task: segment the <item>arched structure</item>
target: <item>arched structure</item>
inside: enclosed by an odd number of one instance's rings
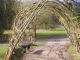
[[[20,46],[21,46],[23,39],[22,35],[23,35],[24,32],[27,27],[28,26],[29,26],[31,22],[33,22],[35,15],[41,8],[42,7],[46,4],[44,3],[48,3],[47,0],[43,0],[41,1],[36,5],[35,9],[31,12],[27,11],[28,8],[26,7],[27,8],[23,8],[23,10],[19,12],[20,13],[16,16],[14,26],[14,34],[11,39],[10,42],[10,43],[7,53],[6,60],[15,60],[13,59],[12,59],[14,55],[18,54],[14,52],[16,51],[14,50],[19,51],[21,52],[22,50]],[[58,1],[57,2],[53,2],[54,4],[53,8],[54,14],[54,15],[59,17],[59,20],[64,26],[71,41],[73,45],[73,47],[74,45],[76,49],[79,53],[80,51],[80,40],[79,42],[80,38],[80,26],[78,21],[76,25],[74,19],[73,21],[74,16],[70,10],[64,5]]]

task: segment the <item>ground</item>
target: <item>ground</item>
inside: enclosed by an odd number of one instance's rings
[[[56,28],[52,30],[39,30],[38,29],[37,34],[36,38],[37,36],[36,42],[37,40],[37,46],[32,46],[32,48],[34,48],[32,52],[28,53],[30,52],[28,52],[24,55],[23,60],[80,60],[79,56],[80,57],[79,55],[78,58],[79,59],[72,59],[73,57],[77,57],[76,51],[74,54],[74,49],[73,48],[70,44],[66,47],[67,44],[71,42],[70,41],[67,37],[67,34],[65,30],[61,28]],[[6,44],[4,43],[0,43],[0,60],[5,60],[6,53],[8,46],[7,42]],[[11,32],[9,31],[5,31],[4,34],[8,34]],[[69,53],[65,50],[67,50],[71,53]],[[72,53],[73,56],[71,56]]]
[[[41,42],[46,42],[44,41],[48,42],[43,46],[38,47],[34,49],[34,51],[28,54],[26,53],[23,58],[23,60],[74,60],[70,54],[66,51],[66,45],[71,42],[70,41],[68,38],[50,38],[52,39],[47,39],[43,41],[42,39]],[[40,42],[40,41],[39,40],[39,42]]]

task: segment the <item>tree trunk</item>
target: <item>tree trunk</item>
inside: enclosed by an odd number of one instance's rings
[[[30,25],[29,29],[30,27],[30,40],[33,44],[35,42],[36,34],[36,26],[34,20]]]

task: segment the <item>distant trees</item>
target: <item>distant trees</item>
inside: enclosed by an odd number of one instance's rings
[[[37,20],[36,21],[37,28],[49,29],[49,28],[53,23],[53,16],[49,10],[47,9],[43,10],[45,9],[41,9],[40,13],[39,11],[36,17]]]
[[[72,11],[73,11],[77,14],[75,15],[80,15],[80,2],[79,2],[76,0],[64,0],[65,5]]]
[[[80,2],[75,2],[75,6],[74,9],[77,15],[80,16]]]
[[[53,7],[51,7],[55,5],[52,3],[46,3],[46,4],[36,15],[36,26],[39,30],[40,28],[43,29],[51,29],[52,26],[54,26],[54,24],[59,24],[59,21],[55,15],[54,17]],[[50,5],[51,5],[51,6],[50,7]]]
[[[46,5],[42,7],[43,8],[39,11],[38,12],[35,16],[35,18],[34,18],[37,29],[48,29],[54,25],[54,24],[58,24],[59,22],[56,16],[54,16],[53,7],[54,4],[52,3],[46,3]],[[35,7],[36,3],[37,2],[33,3],[31,2],[27,2],[23,4],[27,7],[29,7],[30,11],[32,12]],[[51,6],[50,7],[50,5],[51,5]]]
[[[13,22],[14,16],[15,16],[18,9],[17,8],[17,1],[15,0],[0,0],[0,34],[2,34],[3,33],[5,29],[11,29],[12,24]]]

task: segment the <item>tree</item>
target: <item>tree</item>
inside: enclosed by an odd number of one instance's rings
[[[46,3],[44,7],[36,14],[36,26],[39,30],[40,28],[43,29],[49,29],[53,26],[55,25],[53,24],[58,24],[59,22],[59,21],[56,16],[54,16],[53,8],[54,4],[50,2],[51,3]]]
[[[0,34],[2,34],[3,33],[5,29],[11,29],[14,17],[15,17],[18,9],[16,8],[18,8],[16,0],[15,1],[13,0],[0,0]]]

